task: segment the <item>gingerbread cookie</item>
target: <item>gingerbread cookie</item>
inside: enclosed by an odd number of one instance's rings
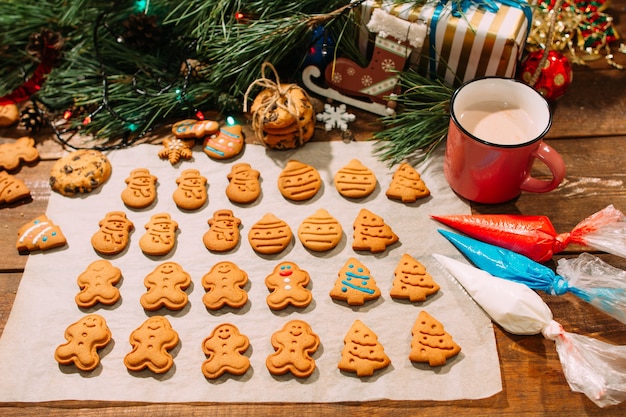
[[[39,154],[36,148],[34,139],[29,137],[22,137],[12,142],[7,142],[0,144],[0,168],[8,171],[12,171],[18,168],[21,162],[30,163],[34,162],[39,158]]]
[[[174,262],[166,262],[159,265],[149,274],[144,279],[144,284],[147,290],[140,298],[140,302],[145,311],[155,311],[165,307],[169,310],[176,311],[183,309],[188,301],[188,296],[185,291],[191,284],[191,276],[178,264]]]
[[[248,237],[249,242],[255,251],[262,254],[275,254],[280,252],[286,248],[292,240],[293,234],[288,224],[271,213],[269,213],[252,226],[249,232]]]
[[[157,177],[151,174],[149,170],[145,168],[138,168],[131,171],[128,178],[125,181],[127,185],[125,189],[122,191],[121,198],[125,205],[131,208],[139,209],[147,207],[153,203],[157,196],[156,187]]]
[[[17,123],[20,119],[19,109],[15,103],[8,103],[6,104],[0,105],[0,127],[8,127],[13,125]]]
[[[349,258],[338,274],[338,278],[330,292],[330,297],[336,300],[344,301],[353,306],[363,305],[367,301],[376,299],[381,296],[381,292],[377,285],[368,268],[354,258]]]
[[[363,198],[368,196],[375,190],[377,183],[377,179],[373,171],[365,166],[357,159],[352,159],[347,165],[338,170],[334,177],[334,184],[339,193],[345,197],[352,198]]]
[[[94,249],[100,254],[112,256],[120,253],[128,246],[130,233],[134,228],[134,224],[127,218],[125,213],[120,211],[114,211],[106,214],[104,218],[99,223],[100,229],[91,237],[91,243]]]
[[[290,160],[280,174],[278,178],[278,189],[285,198],[295,201],[303,201],[312,198],[320,190],[322,183],[319,173],[314,167],[295,160]]]
[[[207,274],[202,277],[202,285],[206,292],[203,297],[203,302],[207,309],[212,310],[218,310],[225,306],[233,308],[240,308],[244,306],[248,299],[248,294],[243,288],[248,281],[248,276],[246,272],[242,270],[232,262],[225,261],[215,264]]]
[[[339,369],[346,372],[353,372],[359,377],[372,376],[376,370],[385,368],[392,362],[384,351],[384,347],[380,343],[376,334],[359,320],[355,320],[344,339],[344,347],[341,353],[341,359],[338,365]]]
[[[214,133],[219,130],[219,123],[211,120],[204,120],[186,119],[173,124],[171,131],[177,138],[184,139],[200,139],[206,136]]]
[[[290,372],[296,377],[303,378],[310,376],[316,369],[315,359],[310,356],[318,350],[320,342],[319,336],[315,334],[310,326],[307,322],[300,320],[293,320],[286,323],[281,330],[274,333],[271,338],[271,342],[275,352],[267,357],[266,361],[266,365],[270,373],[274,375],[283,375]]]
[[[146,233],[140,238],[139,245],[145,255],[160,256],[168,254],[174,247],[176,243],[176,236],[178,227],[178,223],[172,219],[168,213],[159,213],[152,216],[149,222],[144,226]]]
[[[229,183],[226,189],[226,195],[231,202],[239,204],[248,204],[253,202],[260,196],[261,190],[259,178],[260,176],[260,172],[254,169],[247,163],[239,163],[233,165],[230,172],[227,177]]]
[[[440,366],[445,365],[447,359],[456,355],[461,351],[461,347],[454,342],[452,338],[445,330],[443,325],[433,317],[425,311],[421,311],[412,329],[412,333],[411,350],[409,355],[409,359],[414,362],[426,362],[431,366]]]
[[[206,154],[213,159],[220,160],[231,158],[240,154],[244,146],[244,139],[241,126],[239,125],[234,125],[230,126],[224,126],[216,133],[208,136],[205,140],[203,145],[203,149]]]
[[[89,308],[94,306],[98,303],[109,306],[118,302],[121,297],[119,289],[115,287],[120,281],[122,277],[121,270],[113,265],[107,260],[97,260],[88,265],[85,271],[78,276],[77,281],[80,291],[75,298],[77,305],[81,308]]]
[[[240,236],[239,227],[241,223],[240,219],[234,216],[231,210],[224,209],[214,212],[213,217],[207,221],[210,227],[203,237],[203,241],[206,248],[211,251],[220,252],[228,251],[236,247],[239,242]]]
[[[303,308],[308,306],[312,299],[312,293],[306,287],[310,281],[309,273],[299,268],[294,262],[282,262],[276,266],[271,274],[266,277],[265,284],[270,292],[266,299],[269,307],[273,310],[282,310],[290,305],[299,308]]]
[[[0,206],[7,204],[12,204],[12,203],[27,199],[31,197],[30,191],[26,184],[21,180],[5,171],[0,171]]]
[[[56,361],[62,365],[69,365],[74,364],[79,370],[87,372],[93,370],[99,365],[100,361],[98,350],[106,346],[110,341],[112,336],[105,319],[101,316],[96,314],[91,314],[82,318],[69,326],[66,330],[64,336],[67,342],[57,347],[54,356]]]
[[[208,196],[206,184],[207,184],[207,178],[201,175],[197,169],[188,169],[181,172],[180,176],[176,179],[177,187],[173,194],[173,199],[177,207],[186,210],[195,210],[200,208],[206,203]]]
[[[409,163],[401,163],[393,175],[392,180],[386,193],[386,196],[391,199],[400,200],[404,203],[410,203],[414,202],[418,199],[424,198],[430,195],[430,192],[420,175]]]
[[[310,250],[319,252],[331,250],[337,246],[340,241],[343,234],[342,228],[339,222],[324,209],[318,209],[315,213],[304,220],[299,227],[298,232],[298,236],[303,246]]]
[[[95,150],[83,149],[69,153],[57,161],[54,165],[51,171],[49,181],[52,190],[56,191],[63,195],[69,196],[81,193],[88,193],[99,187],[108,180],[111,175],[112,169],[112,165],[106,156],[102,152]]]
[[[246,373],[250,366],[250,362],[249,358],[243,355],[250,345],[248,337],[240,333],[239,329],[235,326],[228,323],[217,326],[207,338],[203,341],[202,346],[203,352],[207,356],[207,360],[202,364],[202,371],[205,377],[209,379],[216,379],[225,373],[229,373],[235,375],[242,375]]]
[[[146,368],[155,373],[162,374],[170,370],[174,363],[173,358],[169,351],[176,347],[179,341],[178,333],[173,329],[168,319],[163,316],[154,316],[149,318],[139,327],[130,334],[129,341],[133,349],[124,358],[124,365],[131,371],[140,371]]]
[[[162,159],[167,159],[173,166],[182,160],[189,160],[193,158],[193,154],[192,149],[194,145],[194,140],[186,140],[178,138],[165,138],[163,141],[163,148],[158,152],[158,156]]]
[[[404,254],[394,270],[394,278],[390,294],[392,298],[399,299],[407,299],[412,302],[425,301],[427,297],[434,294],[439,291],[440,287],[433,279],[424,266],[408,254]]]
[[[389,246],[397,242],[399,238],[387,224],[385,224],[384,219],[366,209],[361,209],[353,224],[354,231],[352,248],[357,251],[360,250],[368,250],[373,253],[383,252]]]
[[[41,215],[30,222],[22,226],[18,231],[18,238],[16,246],[19,253],[28,253],[39,250],[43,251],[66,245],[67,241],[59,226],[55,225],[46,215]]]

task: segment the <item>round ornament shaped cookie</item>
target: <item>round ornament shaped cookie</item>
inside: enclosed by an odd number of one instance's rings
[[[294,160],[290,160],[280,174],[278,178],[278,189],[285,198],[295,201],[303,201],[312,198],[321,189],[322,181],[318,171],[310,165]]]
[[[349,163],[337,171],[334,177],[334,183],[339,193],[345,197],[352,198],[361,198],[369,196],[375,189],[377,184],[377,180],[373,171],[364,165],[357,159],[352,159]]]
[[[49,181],[51,189],[63,195],[70,196],[80,193],[89,193],[107,181],[111,175],[112,170],[112,166],[106,155],[97,150],[89,149],[82,149],[71,152],[58,160],[54,165],[50,174]]]

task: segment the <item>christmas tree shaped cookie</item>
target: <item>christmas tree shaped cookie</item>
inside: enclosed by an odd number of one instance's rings
[[[403,254],[394,272],[394,279],[390,293],[391,297],[398,299],[407,299],[412,302],[423,301],[430,295],[435,294],[441,287],[436,283],[423,265],[408,254]]]
[[[409,359],[414,362],[428,362],[430,366],[438,366],[445,365],[447,359],[454,356],[460,352],[461,347],[454,342],[451,335],[445,332],[443,325],[428,313],[421,311],[412,329],[412,335],[411,350],[409,355]]]
[[[330,295],[333,299],[347,302],[350,305],[363,305],[366,301],[373,300],[379,297],[381,293],[369,271],[364,265],[354,258],[350,258],[339,272],[334,287],[330,290]]]
[[[399,240],[398,236],[392,230],[384,221],[381,217],[373,213],[366,209],[361,209],[353,225],[354,232],[352,237],[354,238],[352,248],[355,250],[368,250],[373,253],[382,252],[389,246],[393,244]]]
[[[398,166],[396,171],[393,175],[391,184],[386,192],[386,196],[391,199],[401,200],[404,203],[410,203],[414,202],[418,199],[426,197],[430,195],[430,191],[425,184],[420,175],[409,163],[403,163]]]
[[[387,367],[392,362],[385,353],[383,346],[378,342],[378,338],[375,333],[359,320],[356,319],[344,339],[344,346],[338,368],[343,371],[350,372],[354,372],[360,377],[373,375],[374,371]]]

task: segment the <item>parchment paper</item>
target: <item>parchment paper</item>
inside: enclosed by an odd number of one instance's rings
[[[161,146],[143,145],[108,153],[114,169],[108,182],[91,194],[70,198],[52,192],[46,215],[61,227],[69,242],[67,247],[30,255],[9,320],[0,341],[0,401],[30,402],[71,399],[165,402],[327,402],[387,399],[406,400],[444,400],[484,398],[501,391],[500,367],[491,322],[431,256],[434,252],[458,259],[460,254],[435,230],[441,226],[429,218],[430,214],[469,214],[469,206],[453,194],[442,175],[442,151],[418,168],[431,192],[431,197],[406,205],[385,196],[393,171],[372,154],[372,142],[317,142],[293,151],[269,151],[260,146],[249,145],[238,159],[224,162],[212,160],[198,149],[194,151],[194,159],[174,166],[156,155]],[[149,317],[139,303],[144,277],[163,261],[177,261],[192,277],[188,306],[180,312],[158,311],[169,319],[181,340],[174,352],[175,366],[161,377],[146,371],[131,373],[124,367],[123,358],[130,351],[129,334]],[[80,310],[73,300],[79,289],[75,279],[92,262],[100,258],[89,242],[106,212],[122,209],[135,225],[128,251],[108,259],[122,271],[121,301],[113,306]],[[317,369],[309,379],[271,376],[265,366],[266,357],[273,352],[270,336],[291,319],[305,319],[322,340],[315,357]],[[65,342],[63,335],[67,326],[92,311],[105,316],[114,340],[100,352],[101,365],[90,373],[80,373],[71,366],[59,366],[53,356],[56,347]],[[200,367],[205,358],[200,345],[218,323],[234,323],[250,340],[251,369],[242,377],[224,376],[212,382],[204,378]],[[359,319],[377,334],[393,364],[366,379],[337,370],[345,335],[355,319]],[[249,275],[249,301],[243,309],[209,312],[202,303],[202,277],[215,263],[226,260],[235,262]],[[463,350],[439,369],[409,361],[412,326],[422,308],[439,320]],[[266,304],[267,289],[263,280],[283,260],[294,261],[311,275],[312,304],[303,311],[292,309],[273,313]],[[379,300],[353,308],[328,297],[342,266],[351,255],[367,265],[383,294]],[[442,289],[423,303],[398,302],[389,297],[395,267],[404,252],[423,263]],[[277,177],[289,159],[297,159],[318,169],[325,185],[313,200],[300,203],[289,202],[278,193]],[[352,225],[361,207],[378,214],[399,235],[400,241],[379,254],[352,251]],[[296,237],[301,221],[323,207],[342,223],[344,235],[338,247],[326,254],[307,251]],[[246,238],[251,226],[269,211],[288,223],[294,234],[294,241],[282,254],[261,257],[252,250]],[[137,244],[151,215],[167,211],[179,225],[178,242],[172,254],[152,259],[143,254]],[[242,220],[241,241],[236,250],[223,254],[210,253],[201,241],[214,211],[229,208]],[[333,175],[354,157],[376,172],[379,184],[372,196],[361,200],[347,200],[339,195],[333,185]],[[228,172],[235,162],[248,162],[262,174],[262,197],[250,206],[234,206],[225,196]],[[209,202],[196,212],[183,212],[176,207],[171,197],[181,170],[196,167],[209,179]],[[144,210],[129,210],[119,197],[131,169],[145,167],[158,177],[158,202]]]

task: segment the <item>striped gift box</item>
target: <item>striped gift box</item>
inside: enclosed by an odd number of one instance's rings
[[[429,32],[421,49],[414,49],[410,59],[411,65],[423,74],[436,74],[448,84],[457,86],[466,81],[485,76],[496,76],[513,77],[518,63],[523,53],[530,21],[530,8],[506,4],[516,4],[516,1],[492,2],[498,8],[494,13],[483,6],[478,6],[470,1],[466,10],[460,13],[454,13],[453,2],[433,1],[417,7],[413,4],[400,4],[388,1],[372,0],[364,3],[361,7],[361,20],[367,24],[374,8],[381,8],[391,14],[412,22],[420,19],[428,24]],[[367,33],[366,28],[359,40],[359,46],[362,52],[366,54],[374,34]]]

